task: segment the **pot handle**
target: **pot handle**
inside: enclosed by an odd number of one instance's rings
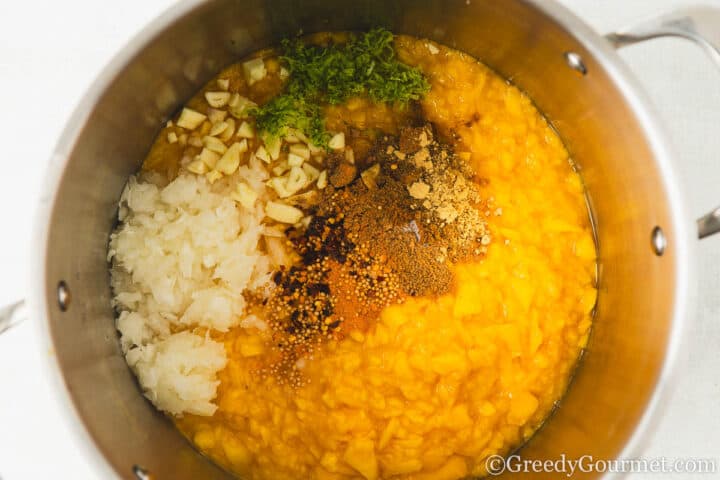
[[[620,30],[606,35],[605,38],[617,49],[647,40],[662,37],[678,37],[690,40],[701,47],[720,67],[720,8],[708,6],[693,6],[678,9],[652,17]],[[720,232],[720,206],[697,220],[698,236],[701,239]]]
[[[25,301],[20,301],[13,304],[0,308],[0,334],[24,320],[26,319],[27,313]]]

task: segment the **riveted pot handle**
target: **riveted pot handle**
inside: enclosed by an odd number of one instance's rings
[[[20,301],[10,305],[0,308],[0,334],[22,321],[27,317],[27,313],[24,301]]]
[[[720,8],[708,6],[695,6],[674,10],[639,22],[627,28],[609,34],[605,37],[616,49],[654,38],[665,37],[678,37],[690,40],[701,47],[720,66]],[[703,238],[720,232],[720,206],[697,220],[698,232],[698,237]]]

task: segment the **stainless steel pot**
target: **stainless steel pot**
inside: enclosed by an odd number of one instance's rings
[[[215,72],[244,54],[277,42],[281,38],[299,31],[354,30],[383,25],[396,32],[430,38],[475,55],[526,91],[557,129],[581,170],[597,230],[600,257],[597,317],[589,346],[566,397],[547,424],[521,451],[524,458],[558,459],[592,455],[597,459],[629,458],[643,446],[672,387],[671,372],[680,345],[683,324],[693,315],[692,253],[694,238],[720,230],[720,209],[694,224],[684,210],[666,137],[646,99],[613,48],[664,34],[694,39],[719,58],[720,30],[720,11],[706,8],[686,10],[650,20],[624,32],[601,37],[567,11],[549,0],[396,0],[323,1],[319,0],[186,0],[171,9],[146,28],[107,67],[73,115],[52,158],[37,227],[30,308],[52,350],[51,369],[81,442],[97,465],[99,478],[173,479],[226,478],[225,474],[197,453],[142,396],[121,354],[114,328],[106,250],[119,196],[128,176],[137,170],[161,124]],[[0,312],[0,331],[19,315],[18,305]]]

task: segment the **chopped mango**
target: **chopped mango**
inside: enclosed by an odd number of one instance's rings
[[[374,449],[374,441],[367,439],[360,438],[351,440],[343,456],[343,460],[354,469],[358,471],[366,480],[376,480],[378,477],[378,464]]]

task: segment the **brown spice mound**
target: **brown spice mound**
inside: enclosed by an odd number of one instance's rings
[[[438,295],[448,291],[453,280],[448,263],[438,260],[440,247],[447,243],[442,237],[442,229],[436,224],[424,222],[421,210],[412,208],[411,199],[404,184],[390,177],[383,176],[382,169],[376,178],[377,188],[369,188],[360,180],[343,189],[328,190],[320,205],[318,213],[322,216],[344,213],[343,225],[348,236],[363,244],[371,245],[375,262],[381,263],[398,277],[400,289],[409,296]]]
[[[403,128],[399,137],[387,136],[378,139],[366,157],[353,165],[342,154],[328,158],[330,184],[317,195],[303,199],[313,216],[307,229],[288,232],[288,237],[301,258],[300,263],[275,275],[276,288],[265,307],[274,335],[274,342],[283,359],[272,369],[290,371],[290,378],[297,378],[294,363],[300,356],[311,354],[315,346],[328,336],[341,337],[355,330],[365,331],[387,305],[399,302],[406,296],[441,295],[452,287],[452,264],[483,254],[490,239],[481,212],[486,209],[479,195],[479,182],[465,161],[456,155],[450,147],[435,140],[432,129],[427,126]]]
[[[315,216],[305,232],[289,232],[291,240],[301,257],[301,263],[276,273],[273,279],[277,286],[264,308],[273,333],[273,343],[279,354],[275,363],[270,364],[268,373],[273,374],[282,382],[287,381],[294,386],[300,386],[303,382],[296,365],[298,359],[312,354],[316,346],[326,337],[341,338],[353,331],[366,331],[385,306],[400,302],[402,297],[397,276],[387,265],[377,261],[368,245],[356,243],[355,238],[345,230],[343,213],[332,216]]]
[[[345,229],[343,213],[332,216],[315,215],[305,232],[291,234],[291,240],[301,257],[301,263],[286,270],[277,272],[273,279],[277,287],[266,305],[274,328],[290,334],[285,346],[304,345],[314,338],[331,334],[340,335],[354,329],[367,330],[368,319],[376,317],[384,307],[397,302],[401,295],[397,277],[391,269],[374,258],[373,252],[366,243],[356,243],[356,238]]]
[[[333,210],[344,212],[346,230],[361,241],[372,245],[377,256],[386,258],[387,264],[399,277],[403,291],[409,295],[438,295],[448,291],[452,283],[451,264],[484,254],[490,239],[482,213],[487,207],[481,200],[479,189],[480,180],[475,178],[472,170],[466,161],[454,154],[450,146],[437,141],[430,126],[408,127],[402,129],[399,137],[386,136],[378,140],[368,156],[361,163],[361,179],[340,190],[326,189],[318,211]]]

